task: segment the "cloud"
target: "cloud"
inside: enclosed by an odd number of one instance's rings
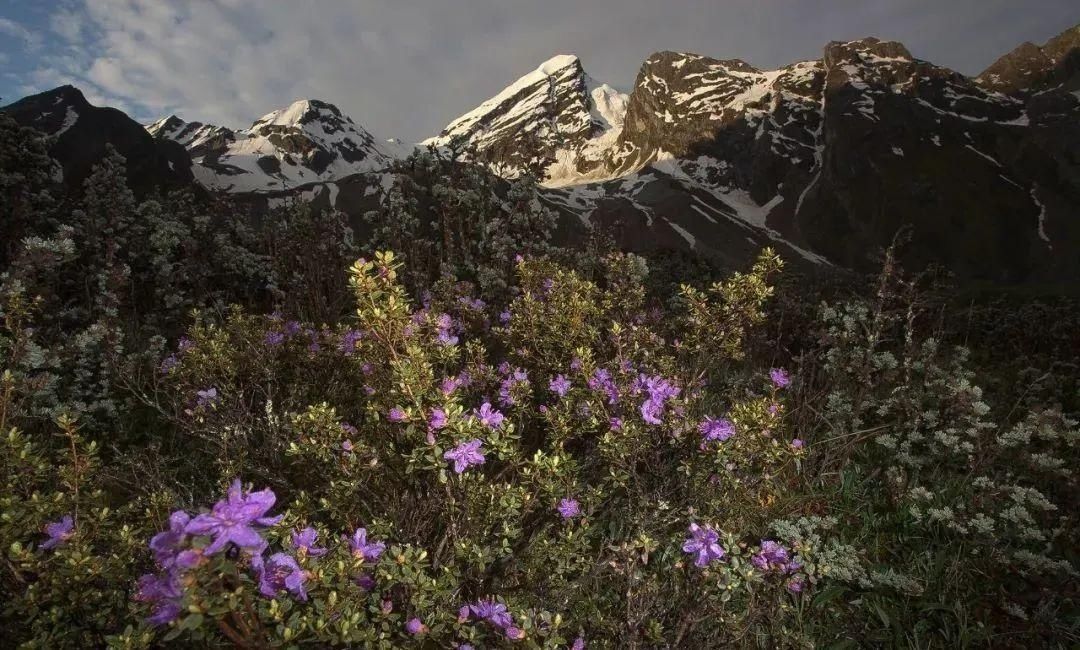
[[[725,58],[742,58],[762,68],[819,56],[826,41],[872,35],[903,40],[916,55],[974,74],[1023,39],[1041,41],[1066,28],[1076,15],[1070,1],[1046,0],[1038,10],[1007,0],[955,0],[944,5],[931,0],[897,0],[888,4],[849,0],[531,0],[330,0],[285,3],[257,0],[79,0],[54,12],[48,24],[64,45],[50,46],[26,84],[35,85],[62,79],[103,102],[127,108],[146,121],[167,113],[232,126],[246,126],[259,116],[301,98],[318,98],[334,103],[378,136],[418,140],[428,136],[556,53],[578,53],[592,77],[629,89],[642,61],[652,52],[670,48]],[[20,27],[0,22],[0,32]]]
[[[28,29],[22,25],[7,18],[0,17],[0,34],[6,34],[23,42],[26,49],[32,52],[37,50],[41,47],[43,40],[41,35]]]

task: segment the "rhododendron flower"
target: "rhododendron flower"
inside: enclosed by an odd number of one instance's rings
[[[339,349],[341,353],[347,356],[354,353],[358,344],[362,337],[361,331],[349,329],[344,334],[339,345]]]
[[[478,619],[486,621],[496,627],[504,630],[513,625],[513,618],[505,604],[500,603],[492,599],[482,599],[470,605],[469,607],[473,616]]]
[[[618,432],[622,430],[623,426],[623,422],[621,418],[616,417],[612,417],[609,422],[609,426],[612,431]]]
[[[185,528],[191,519],[190,515],[181,509],[172,513],[169,518],[169,529],[156,534],[150,539],[149,546],[153,553],[156,561],[162,568],[170,568],[175,562],[177,554],[186,537]]]
[[[372,591],[376,584],[375,580],[370,574],[364,574],[357,577],[354,581],[357,585],[359,587],[365,591]]]
[[[285,553],[276,553],[264,561],[261,555],[254,556],[253,566],[259,581],[259,589],[261,594],[267,597],[272,598],[282,591],[286,591],[302,602],[306,602],[308,598],[304,585],[307,580],[307,574],[299,565],[294,558]]]
[[[692,522],[689,526],[690,537],[684,541],[683,552],[695,555],[695,564],[699,567],[705,567],[713,561],[721,559],[725,556],[725,552],[718,542],[719,536],[717,532],[710,527],[702,527]]]
[[[161,363],[159,367],[159,372],[162,374],[167,374],[176,367],[179,366],[180,362],[179,358],[174,354],[169,354]]]
[[[281,521],[281,516],[267,518],[266,513],[272,508],[276,500],[275,494],[269,489],[245,493],[242,489],[240,481],[236,479],[228,491],[227,498],[215,504],[210,512],[198,515],[185,525],[185,533],[192,535],[208,535],[213,537],[213,541],[204,551],[208,556],[217,553],[231,543],[243,548],[259,551],[266,547],[266,543],[252,525],[271,526]]]
[[[767,571],[776,571],[790,574],[801,568],[803,564],[791,559],[790,551],[780,543],[772,540],[762,540],[759,551],[751,557],[751,563],[760,570]]]
[[[307,555],[313,557],[320,557],[326,554],[328,549],[314,546],[318,536],[317,532],[314,528],[308,527],[300,531],[293,532],[291,538],[293,547],[298,551],[302,551]]]
[[[501,383],[499,393],[500,403],[504,406],[513,406],[516,402],[513,393],[515,389],[521,386],[527,387],[529,384],[527,373],[521,369],[516,369]]]
[[[399,407],[394,407],[389,410],[388,416],[388,420],[392,422],[399,423],[405,421],[407,418],[405,411]]]
[[[386,546],[384,542],[368,542],[366,528],[361,527],[357,529],[349,540],[350,545],[353,556],[371,562],[377,561],[385,550]]]
[[[412,618],[406,622],[405,629],[408,634],[415,636],[423,633],[427,631],[427,626],[418,618]]]
[[[563,519],[571,519],[581,515],[580,505],[578,501],[572,498],[562,498],[559,503],[557,509]]]
[[[699,426],[699,430],[706,441],[725,441],[732,437],[735,433],[735,429],[733,423],[729,420],[724,418],[718,419],[707,417]]]
[[[348,438],[342,442],[341,447],[344,453],[351,453],[354,449],[354,444]]]
[[[795,449],[803,449],[806,443],[801,439],[795,438],[797,439],[792,440],[791,445]]]
[[[549,389],[554,393],[560,397],[565,397],[571,386],[571,382],[564,376],[560,374],[552,380],[549,385]]]
[[[489,402],[485,402],[476,413],[476,415],[482,424],[491,429],[497,429],[504,422],[504,415],[497,410],[495,410]]]
[[[500,322],[505,325],[509,323],[512,316],[510,310],[505,310],[500,313],[499,318]]]
[[[804,576],[798,575],[791,578],[786,582],[785,587],[788,591],[794,594],[801,593],[805,587],[805,580]]]
[[[460,474],[470,467],[475,465],[479,465],[485,463],[485,457],[481,450],[482,448],[482,441],[478,439],[474,439],[463,443],[451,450],[446,452],[443,457],[447,460],[453,461],[453,468],[455,473]]]
[[[439,430],[448,425],[448,417],[446,413],[443,409],[434,409],[429,417],[428,424],[430,429]]]
[[[770,370],[770,378],[774,386],[778,388],[785,388],[790,385],[790,376],[788,372],[781,368],[774,368]]]
[[[56,547],[64,543],[74,535],[74,521],[70,515],[64,515],[60,521],[47,524],[44,529],[49,538],[40,546],[44,550],[48,550]]]
[[[585,650],[586,646],[585,638],[579,636],[572,642],[571,650]]]
[[[211,387],[207,389],[197,391],[197,405],[200,407],[211,405],[219,401],[219,396],[216,387]]]
[[[170,574],[159,576],[151,574],[146,574],[139,578],[134,599],[140,602],[151,603],[155,605],[151,616],[146,619],[147,623],[157,626],[164,625],[178,618],[182,610],[180,603],[182,596],[182,591],[178,581],[174,575]]]
[[[276,331],[271,331],[266,334],[264,341],[267,346],[277,346],[284,342],[286,337],[284,333]]]

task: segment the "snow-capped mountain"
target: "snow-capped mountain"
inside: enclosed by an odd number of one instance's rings
[[[380,142],[335,106],[318,100],[300,100],[283,109],[274,111],[257,120],[246,130],[233,131],[226,128],[194,122],[187,123],[173,115],[147,126],[147,130],[157,138],[171,140],[182,144],[192,157],[196,180],[209,189],[236,192],[271,191],[298,187],[316,182],[337,180],[350,175],[384,169],[401,153],[403,146],[392,142]]]
[[[526,172],[543,174],[556,165],[571,172],[578,157],[598,156],[613,142],[622,128],[629,97],[608,85],[597,82],[586,74],[578,57],[571,55],[559,55],[547,61],[468,113],[451,122],[437,137],[426,140],[424,144],[448,147],[465,147],[479,160],[504,177],[512,178]]]
[[[507,179],[531,172],[542,180],[541,200],[562,215],[561,227],[571,241],[591,227],[604,229],[625,249],[683,249],[742,267],[764,245],[776,246],[787,259],[808,267],[872,268],[874,255],[903,229],[911,236],[904,261],[915,268],[939,262],[964,278],[993,281],[1080,278],[1080,158],[1080,27],[1071,28],[1042,46],[1023,44],[974,79],[915,57],[900,43],[872,38],[826,44],[821,57],[766,71],[738,59],[715,59],[692,53],[658,52],[644,62],[628,95],[593,80],[575,55],[556,55],[421,144],[451,150]],[[3,109],[54,136],[54,154],[77,179],[110,141],[145,163],[132,165],[131,173],[170,178],[190,174],[206,189],[253,195],[268,207],[298,196],[357,217],[377,205],[395,179],[394,162],[417,147],[375,138],[330,103],[303,100],[258,119],[250,128],[238,131],[169,116],[132,135],[122,127],[96,128],[84,101],[67,101],[74,89],[58,89]]]

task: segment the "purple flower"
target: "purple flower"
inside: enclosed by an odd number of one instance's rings
[[[470,611],[475,618],[486,621],[496,627],[504,630],[513,625],[513,619],[505,604],[500,603],[492,599],[482,599],[469,606]]]
[[[266,543],[252,525],[271,526],[281,521],[281,516],[267,518],[266,513],[272,508],[276,500],[275,494],[269,489],[245,493],[242,489],[240,481],[236,479],[228,491],[227,498],[215,504],[210,513],[200,514],[185,525],[185,533],[198,536],[207,535],[213,537],[213,542],[203,551],[208,555],[215,554],[225,548],[229,543],[255,551],[260,551],[266,547]]]
[[[341,447],[344,452],[349,453],[354,450],[354,444],[348,438],[342,442]]]
[[[65,515],[57,522],[46,524],[44,530],[49,538],[40,546],[44,550],[52,549],[64,543],[74,535],[74,521],[70,515]]]
[[[290,320],[285,323],[284,329],[286,334],[290,336],[293,336],[297,334],[301,331],[301,325],[298,321]]]
[[[197,406],[204,407],[217,403],[220,399],[216,387],[211,387],[207,389],[197,391]]]
[[[300,531],[292,533],[291,539],[294,549],[301,551],[307,555],[313,557],[320,557],[324,555],[329,551],[325,548],[315,547],[315,543],[317,539],[318,535],[317,531],[310,526]]]
[[[279,345],[285,341],[285,334],[277,331],[270,331],[265,335],[264,343],[269,346],[275,346]]]
[[[167,569],[175,564],[177,556],[186,538],[185,528],[191,519],[190,515],[181,509],[172,513],[169,518],[169,529],[156,534],[150,539],[149,546],[153,553],[156,560],[160,566]]]
[[[354,353],[358,344],[362,337],[362,333],[357,330],[350,329],[345,332],[340,342],[339,347],[340,352],[347,356]]]
[[[368,541],[366,528],[361,527],[357,529],[349,540],[351,550],[354,557],[363,559],[364,561],[373,562],[377,561],[385,550],[386,546],[383,542]]]
[[[616,417],[612,417],[609,422],[609,426],[612,431],[618,432],[622,430],[624,424],[621,418]]]
[[[639,375],[634,387],[636,392],[646,391],[649,395],[648,399],[643,403],[640,409],[642,417],[647,423],[655,425],[661,424],[666,402],[677,397],[680,393],[680,389],[663,377]]]
[[[580,516],[581,512],[579,502],[572,498],[562,498],[558,504],[557,509],[563,519],[571,519]]]
[[[482,446],[482,441],[478,439],[474,439],[463,443],[451,450],[446,452],[443,456],[446,460],[453,461],[453,466],[455,473],[460,474],[470,467],[475,465],[479,465],[485,463],[485,457],[481,450]]]
[[[364,574],[357,577],[354,581],[357,585],[359,587],[365,591],[369,592],[373,590],[376,584],[375,580],[370,574]]]
[[[448,417],[446,413],[443,409],[434,409],[429,416],[428,424],[430,429],[435,430],[439,430],[447,426],[448,422]]]
[[[509,324],[512,316],[510,310],[504,310],[499,314],[499,318],[500,322],[504,325]]]
[[[304,585],[307,579],[307,574],[299,565],[293,557],[285,553],[277,553],[270,556],[267,560],[263,561],[261,554],[254,557],[253,566],[259,581],[259,589],[261,594],[269,598],[273,598],[280,592],[284,590],[291,594],[299,601],[306,602],[308,598]]]
[[[791,441],[791,446],[795,449],[803,449],[806,443],[801,439],[796,438]]]
[[[613,404],[619,399],[619,392],[614,380],[610,372],[603,368],[598,368],[587,381],[587,385],[590,390],[604,392],[608,398],[609,404]]]
[[[762,540],[759,551],[751,557],[751,563],[760,570],[767,571],[775,571],[791,573],[801,568],[801,564],[791,559],[789,550],[781,544],[772,540]]]
[[[778,388],[787,388],[790,384],[790,376],[788,372],[781,368],[774,368],[770,370],[770,378],[774,386]]]
[[[476,413],[476,415],[482,424],[493,430],[499,428],[502,424],[504,420],[504,415],[497,410],[495,410],[489,402],[485,402]]]
[[[560,374],[552,380],[549,385],[549,389],[554,393],[560,397],[565,397],[571,386],[571,382],[564,376]]]
[[[157,626],[165,625],[179,617],[182,611],[180,603],[182,596],[182,591],[177,579],[174,575],[170,574],[161,575],[145,574],[138,580],[137,589],[134,599],[138,601],[154,604],[152,615],[145,620],[150,624]]]
[[[586,646],[585,639],[579,635],[573,642],[572,647],[571,645],[571,650],[585,650]]]
[[[519,640],[525,638],[525,631],[522,629],[512,625],[505,628],[504,632],[507,638],[514,640]]]
[[[796,575],[787,580],[785,587],[791,594],[799,594],[805,589],[805,577],[801,575]]]
[[[725,556],[725,552],[718,542],[719,536],[717,532],[710,527],[701,527],[695,523],[691,523],[689,527],[690,537],[685,540],[682,548],[684,552],[695,555],[695,566],[702,567],[709,565],[712,561],[721,559]]]
[[[159,372],[162,374],[167,374],[180,365],[180,361],[176,354],[170,354],[160,363]]]
[[[459,340],[455,333],[459,328],[455,322],[449,314],[443,313],[436,318],[437,339],[441,346],[452,346],[457,344]]]
[[[389,421],[397,423],[404,422],[407,418],[405,411],[399,407],[394,407],[389,410],[388,417]]]
[[[178,352],[184,353],[191,349],[195,344],[190,338],[186,336],[182,336],[178,341],[177,346]]]
[[[527,373],[523,369],[515,368],[501,384],[499,393],[500,397],[500,403],[504,406],[513,406],[516,402],[513,392],[521,387],[527,388],[529,384]]]
[[[405,629],[408,634],[415,636],[423,633],[428,629],[419,618],[412,618],[406,622]]]
[[[730,420],[723,418],[719,419],[715,419],[708,417],[699,425],[699,430],[706,441],[725,441],[732,437],[735,433],[735,428],[733,424]]]

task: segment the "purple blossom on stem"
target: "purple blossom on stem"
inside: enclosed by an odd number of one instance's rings
[[[290,320],[285,323],[284,329],[285,333],[289,336],[293,336],[297,334],[302,330],[301,325],[298,321],[294,320]]]
[[[385,542],[368,541],[366,528],[362,527],[355,530],[352,537],[348,539],[353,556],[368,562],[376,562],[385,550],[386,546]]]
[[[149,624],[156,626],[162,626],[178,618],[182,611],[181,605],[182,591],[176,576],[169,573],[161,576],[150,574],[143,575],[138,581],[136,593],[134,599],[140,602],[150,603],[154,605],[152,613],[146,620]]]
[[[801,575],[790,577],[786,582],[785,587],[791,594],[800,594],[805,588],[805,577]]]
[[[565,397],[565,396],[571,387],[571,383],[565,376],[560,374],[550,381],[549,388],[552,392],[560,397]]]
[[[759,551],[751,557],[751,562],[754,566],[763,571],[773,571],[791,574],[798,570],[803,565],[792,558],[789,550],[781,544],[773,540],[762,540]]]
[[[440,430],[447,426],[448,422],[448,417],[446,412],[442,409],[436,409],[432,410],[428,420],[428,425],[431,430]]]
[[[806,443],[801,439],[796,438],[791,441],[791,445],[795,450],[803,449]]]
[[[276,331],[269,331],[264,338],[264,343],[269,346],[278,346],[284,342],[286,337],[284,333]]]
[[[358,330],[350,329],[345,332],[340,342],[339,347],[340,352],[347,356],[354,353],[358,344],[362,337],[362,333]]]
[[[412,618],[406,622],[405,627],[406,632],[410,635],[415,636],[426,632],[427,628],[419,618]]]
[[[455,333],[458,328],[452,317],[449,314],[443,313],[436,318],[437,336],[438,343],[443,346],[451,346],[455,345],[459,342],[459,338]]]
[[[617,417],[612,417],[609,421],[609,426],[612,431],[617,432],[621,431],[624,425],[623,420]]]
[[[562,498],[558,504],[557,509],[562,518],[568,520],[580,516],[581,512],[580,505],[576,499],[570,498]]]
[[[648,398],[642,405],[640,409],[642,417],[647,423],[655,425],[662,424],[662,419],[666,402],[677,397],[681,389],[662,377],[640,375],[635,384],[635,389],[639,392],[643,390],[649,394]]]
[[[529,382],[527,372],[519,368],[515,368],[501,384],[499,394],[501,404],[506,407],[513,406],[516,402],[513,392],[521,387],[528,388]]]
[[[64,515],[60,521],[46,524],[44,530],[49,539],[42,543],[41,548],[44,550],[52,549],[67,542],[74,534],[74,521],[70,515]]]
[[[770,378],[774,386],[781,389],[788,387],[791,381],[789,373],[785,370],[781,368],[774,368],[770,370]]]
[[[324,555],[329,551],[325,548],[317,547],[315,545],[318,535],[317,531],[314,528],[308,527],[300,531],[294,531],[291,537],[291,541],[295,550],[312,557],[320,557]]]
[[[443,458],[449,461],[453,461],[453,468],[455,473],[460,474],[470,467],[475,465],[479,465],[485,463],[485,457],[482,451],[482,441],[478,439],[474,439],[463,443],[451,450],[444,453]]]
[[[189,514],[181,509],[172,513],[169,518],[169,526],[168,530],[155,534],[150,540],[149,547],[153,553],[156,561],[162,567],[168,569],[176,563],[177,555],[186,539],[185,529],[191,518]]]
[[[276,500],[275,494],[269,489],[253,492],[242,491],[240,480],[235,480],[228,491],[227,498],[216,503],[210,512],[198,515],[185,525],[185,533],[198,536],[212,536],[214,541],[203,551],[208,555],[212,555],[222,550],[231,542],[239,547],[259,552],[266,547],[266,543],[253,526],[265,527],[275,525],[281,520],[281,516],[267,518],[266,513],[272,508]]]
[[[586,646],[585,638],[579,636],[572,642],[571,650],[585,650]]]
[[[483,620],[500,629],[505,630],[513,625],[513,618],[505,604],[497,602],[493,599],[482,599],[468,606],[472,616],[479,620]]]
[[[689,526],[690,537],[685,540],[682,548],[684,552],[694,555],[696,567],[707,567],[712,561],[722,559],[725,555],[724,549],[720,546],[718,533],[710,527],[702,527],[692,522]]]
[[[705,441],[718,441],[722,442],[727,440],[735,434],[735,428],[733,423],[725,418],[715,419],[707,417],[698,427]]]
[[[159,367],[159,372],[162,374],[167,374],[180,365],[180,361],[176,354],[169,354],[161,363]]]
[[[511,321],[512,315],[509,310],[503,310],[499,315],[499,319],[501,324],[506,325]]]
[[[197,406],[202,407],[210,406],[218,402],[220,398],[216,387],[211,387],[204,390],[197,391]]]
[[[392,407],[388,413],[388,421],[396,423],[404,422],[407,418],[405,411],[399,407]]]
[[[475,413],[476,416],[484,426],[494,430],[501,426],[505,418],[503,414],[497,410],[495,410],[489,402],[485,402],[481,406]]]
[[[272,598],[282,591],[286,591],[302,602],[306,602],[308,598],[305,586],[308,576],[293,557],[285,553],[276,553],[264,561],[261,554],[256,556],[253,562],[253,566],[259,582],[260,593],[268,598]]]
[[[347,439],[342,442],[341,447],[343,452],[347,453],[351,453],[354,449],[354,445],[351,440]]]

